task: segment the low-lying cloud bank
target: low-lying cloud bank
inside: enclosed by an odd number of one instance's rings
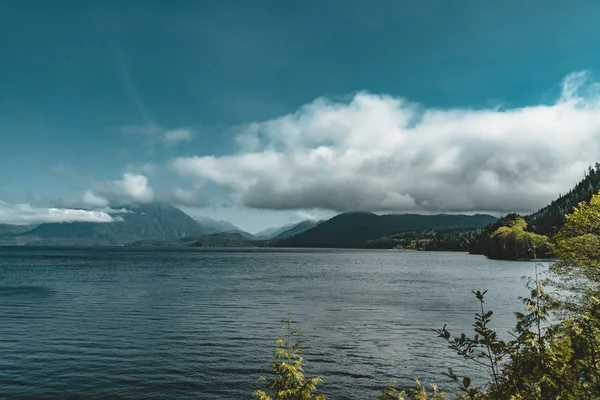
[[[600,160],[600,86],[585,72],[570,74],[563,82],[561,96],[554,104],[508,109],[426,109],[401,98],[367,93],[357,93],[350,102],[335,102],[322,98],[304,106],[295,113],[275,119],[243,126],[237,139],[240,149],[234,154],[223,156],[179,157],[171,165],[182,175],[192,178],[196,185],[215,185],[228,191],[236,203],[260,209],[326,209],[336,211],[356,210],[406,212],[486,212],[532,211],[546,204],[578,181],[588,165]]]
[[[116,221],[119,217],[114,217],[108,211],[98,211],[77,209],[57,208],[37,208],[27,204],[11,204],[0,201],[0,223],[15,225],[35,225],[43,223],[89,222],[106,223]]]

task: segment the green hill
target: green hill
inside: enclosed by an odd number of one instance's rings
[[[536,246],[536,257],[552,257],[548,247],[553,235],[561,229],[564,223],[564,216],[573,212],[574,207],[581,202],[589,202],[593,194],[600,190],[600,163],[596,163],[594,168],[590,167],[582,180],[571,190],[536,212],[523,217],[516,214],[509,214],[484,228],[480,235],[473,240],[470,252],[474,254],[482,254],[495,259],[514,259],[533,256],[532,248]]]
[[[535,249],[535,257],[540,258],[550,257],[550,241],[547,236],[528,231],[528,225],[526,219],[516,214],[510,214],[503,217],[496,222],[485,227],[481,234],[472,241],[470,252],[473,254],[483,254],[493,259],[499,259],[514,260],[534,257],[533,249]]]
[[[563,226],[564,216],[573,212],[573,208],[582,201],[589,202],[593,194],[597,193],[600,189],[600,163],[596,163],[594,168],[590,167],[584,177],[574,188],[564,195],[561,195],[547,206],[532,214],[525,217],[528,224],[528,230],[533,232],[550,236],[554,235]]]
[[[482,227],[496,220],[493,216],[479,214],[475,215],[450,215],[446,214],[432,215],[405,214],[393,215],[379,215],[361,212],[354,212],[341,214],[321,223],[314,227],[292,237],[273,242],[271,245],[281,247],[359,248],[363,246],[367,241],[402,232],[428,229],[456,227]]]

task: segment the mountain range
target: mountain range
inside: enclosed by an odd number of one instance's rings
[[[35,226],[0,225],[0,244],[59,245],[128,245],[153,246],[205,246],[236,247],[259,246],[290,247],[336,247],[347,248],[364,246],[367,241],[389,235],[413,230],[458,227],[481,227],[496,220],[490,215],[418,215],[414,214],[396,215],[377,215],[369,213],[344,213],[325,221],[304,221],[267,230],[255,235],[243,231],[231,223],[206,217],[191,217],[179,209],[167,203],[152,203],[150,204],[132,204],[119,207],[117,213],[112,215],[116,221],[109,223],[75,222],[69,223],[46,223]]]
[[[226,221],[221,221],[206,217],[191,217],[169,203],[132,204],[115,208],[113,216],[116,221],[109,223],[75,222],[69,223],[45,223],[35,226],[23,226],[0,224],[0,244],[89,245],[191,246],[245,247],[250,246],[337,248],[399,248],[429,250],[458,250],[487,255],[494,258],[511,258],[520,257],[532,242],[548,243],[554,233],[562,227],[564,215],[571,213],[578,202],[587,201],[600,189],[600,164],[596,164],[594,168],[590,167],[584,178],[572,189],[535,213],[522,217],[516,214],[510,214],[500,219],[484,214],[467,215],[443,214],[434,215],[404,214],[378,215],[366,212],[355,212],[343,213],[324,221],[304,221],[268,229],[253,235]],[[502,227],[513,228],[515,237],[505,235],[509,243],[500,242],[495,232]],[[551,253],[539,247],[538,255]]]
[[[194,242],[215,245],[219,243],[229,246],[242,246],[255,245],[256,240],[272,239],[280,236],[285,237],[301,232],[314,226],[317,222],[305,221],[271,229],[272,234],[265,237],[258,238],[227,221],[217,220],[207,217],[191,217],[179,209],[168,203],[148,203],[146,204],[132,204],[116,207],[112,215],[115,221],[110,223],[79,222],[63,223],[46,223],[30,226],[0,224],[0,244],[59,245],[123,245],[136,242],[142,245],[189,245]]]

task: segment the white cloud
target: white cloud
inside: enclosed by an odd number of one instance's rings
[[[162,139],[166,145],[172,146],[181,143],[188,143],[193,139],[193,134],[190,129],[185,129],[181,128],[173,130],[164,132]]]
[[[141,174],[145,176],[151,176],[155,175],[157,168],[155,164],[148,162],[146,163],[131,163],[126,166],[125,170],[130,173]]]
[[[579,180],[588,165],[600,160],[600,85],[591,82],[585,73],[570,74],[564,81],[562,94],[554,104],[508,109],[426,109],[401,98],[360,92],[348,103],[318,99],[292,114],[243,127],[237,141],[240,147],[237,153],[223,156],[181,157],[174,160],[172,165],[179,173],[193,178],[200,184],[212,184],[228,190],[235,201],[250,207],[266,209],[326,209],[338,211],[361,210],[375,211],[460,212],[477,211],[498,212],[535,210],[570,188]]]
[[[96,207],[107,207],[109,204],[108,200],[99,196],[95,195],[92,191],[88,190],[83,196],[83,201],[87,206]]]
[[[154,191],[149,185],[148,178],[143,175],[131,173],[125,173],[122,180],[118,180],[105,182],[99,185],[97,190],[99,194],[89,190],[83,195],[83,200],[87,205],[95,207],[105,207],[109,204],[113,204],[133,202],[145,203],[150,202],[154,199]]]
[[[170,199],[174,204],[189,207],[203,207],[207,206],[206,200],[195,191],[181,188],[177,187],[172,193]]]
[[[334,216],[330,212],[315,210],[299,210],[294,213],[299,221],[318,221],[328,219]]]
[[[148,202],[153,200],[154,193],[148,184],[148,180],[147,176],[127,173],[124,176],[123,180],[117,181],[113,181],[111,184],[115,191],[119,194],[130,197],[133,201]]]
[[[102,211],[95,211],[76,209],[54,208],[37,208],[27,204],[18,204],[14,205],[0,201],[0,223],[19,225],[31,225],[45,223],[87,222],[109,223],[115,220],[109,213]]]
[[[142,135],[148,139],[153,144],[157,141],[161,142],[166,146],[174,146],[183,143],[188,143],[192,141],[194,136],[192,129],[184,127],[170,130],[154,123],[143,125],[131,125],[122,127],[121,131],[126,134],[133,134]]]
[[[130,209],[122,208],[117,209],[113,208],[107,207],[104,207],[95,209],[93,210],[107,213],[111,215],[116,214],[130,214],[134,212]],[[114,217],[115,220],[122,220],[122,218],[120,217]]]

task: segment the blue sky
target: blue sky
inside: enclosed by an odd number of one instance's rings
[[[0,200],[5,207],[26,203],[35,209],[113,206],[126,201],[171,200],[192,214],[228,219],[250,232],[309,216],[319,217],[353,209],[383,212],[487,212],[526,211],[539,207],[574,184],[588,164],[598,161],[595,73],[600,69],[600,4],[596,1],[348,1],[63,1],[26,1],[0,1]],[[525,198],[520,204],[502,196],[501,192],[522,190]]]

